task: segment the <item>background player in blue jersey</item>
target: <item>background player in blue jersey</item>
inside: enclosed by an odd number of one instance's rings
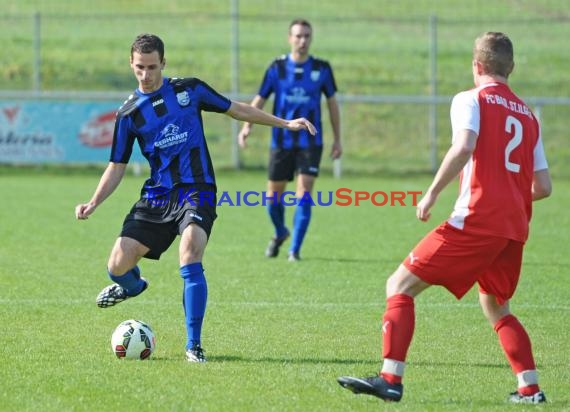
[[[325,95],[334,138],[331,151],[331,158],[338,159],[342,153],[340,130],[340,118],[338,105],[335,95],[337,89],[332,69],[328,62],[309,55],[309,49],[312,39],[312,28],[309,22],[303,19],[297,19],[290,23],[288,40],[291,47],[291,52],[275,60],[266,71],[264,78],[258,93],[251,102],[252,106],[262,109],[267,99],[274,93],[274,104],[273,113],[280,117],[305,117],[315,125],[318,132],[314,135],[303,130],[286,130],[273,128],[269,166],[268,195],[270,199],[278,199],[268,201],[268,212],[275,229],[275,233],[268,246],[265,253],[267,257],[276,257],[282,244],[291,234],[285,223],[285,209],[280,200],[288,181],[292,181],[297,174],[296,189],[297,203],[293,219],[293,227],[292,240],[288,257],[290,261],[300,260],[300,249],[311,218],[311,201],[301,201],[306,193],[311,194],[318,174],[323,147],[323,141],[321,119],[321,94]],[[252,122],[245,122],[238,136],[240,146],[245,148],[245,142],[251,131]]]
[[[206,361],[201,344],[201,330],[206,307],[207,285],[202,264],[202,258],[216,215],[216,186],[214,172],[204,134],[201,112],[206,111],[223,113],[236,119],[295,131],[306,130],[311,134],[317,133],[314,126],[304,117],[288,121],[242,103],[231,101],[197,78],[166,78],[161,75],[165,66],[164,45],[159,37],[149,34],[140,34],[131,46],[130,64],[139,86],[118,111],[115,126],[110,161],[90,201],[76,206],[75,212],[77,219],[87,219],[118,186],[124,175],[135,140],[150,166],[150,176],[143,185],[140,198],[125,218],[121,233],[112,249],[108,262],[108,274],[114,283],[101,291],[96,300],[97,305],[102,308],[109,307],[142,293],[148,286],[146,279],[142,278],[137,264],[142,257],[157,259],[170,247],[177,235],[181,236],[179,248],[180,273],[184,283],[183,297],[187,334],[186,359],[192,362]]]

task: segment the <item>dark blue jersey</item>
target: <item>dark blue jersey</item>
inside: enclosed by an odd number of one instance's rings
[[[215,184],[214,172],[203,129],[202,111],[225,112],[230,108],[231,101],[218,93],[204,82],[196,78],[170,79],[164,78],[162,86],[155,92],[144,94],[137,89],[121,107],[118,111],[116,120],[110,162],[128,163],[136,139],[143,155],[149,162],[151,174],[143,185],[143,195],[167,191],[182,183],[192,184],[201,183]]]
[[[273,112],[276,116],[287,119],[305,117],[314,124],[317,129],[317,134],[313,136],[305,130],[295,132],[280,128],[272,128],[272,148],[306,148],[323,145],[321,118],[321,93],[328,98],[333,96],[337,90],[332,69],[328,62],[309,56],[308,60],[303,63],[295,63],[288,54],[275,60],[266,71],[258,94],[266,100],[273,92],[275,95]]]

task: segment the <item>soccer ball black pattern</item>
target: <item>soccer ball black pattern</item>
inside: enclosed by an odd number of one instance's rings
[[[113,332],[111,339],[111,344],[113,351],[118,358],[131,359],[148,359],[155,350],[156,338],[150,326],[142,321],[132,319],[120,323]]]

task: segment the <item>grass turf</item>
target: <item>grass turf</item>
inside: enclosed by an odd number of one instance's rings
[[[0,214],[2,246],[0,250],[0,310],[2,314],[2,339],[0,404],[3,410],[134,410],[256,410],[295,411],[370,410],[383,404],[379,400],[364,396],[356,397],[336,384],[336,376],[373,374],[380,364],[380,320],[384,305],[384,281],[414,244],[430,228],[444,219],[451,207],[456,187],[450,187],[442,196],[428,225],[416,221],[413,206],[377,207],[371,205],[316,207],[300,263],[287,263],[284,254],[275,259],[264,258],[263,252],[271,232],[264,207],[222,206],[204,260],[209,288],[209,301],[202,339],[210,363],[200,365],[184,362],[185,337],[176,243],[159,262],[143,260],[140,266],[151,287],[143,295],[108,310],[97,309],[93,298],[108,282],[104,265],[125,213],[137,197],[142,177],[127,176],[117,191],[88,221],[74,221],[73,206],[89,198],[99,175],[31,171],[0,176],[4,193]],[[408,359],[403,402],[388,408],[395,410],[506,410],[505,397],[516,385],[493,331],[482,316],[473,290],[460,303],[442,289],[432,288],[417,298],[417,328]],[[528,329],[533,342],[542,385],[550,402],[544,409],[563,410],[570,408],[566,387],[570,375],[568,331],[568,288],[565,278],[570,262],[564,246],[567,242],[569,183],[554,181],[554,196],[537,204],[519,289],[512,302],[512,309]],[[157,336],[157,350],[149,362],[116,360],[110,349],[110,335],[120,321],[136,317],[150,323]],[[318,181],[317,190],[334,192],[339,186],[364,191],[424,190],[431,178],[424,176],[409,178],[351,178],[336,180],[323,175]],[[263,191],[265,178],[263,173],[219,173],[219,191]]]

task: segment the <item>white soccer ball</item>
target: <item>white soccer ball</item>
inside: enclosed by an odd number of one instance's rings
[[[138,320],[126,320],[118,325],[114,331],[111,338],[111,345],[114,352],[118,358],[133,359],[148,359],[155,349],[156,339],[151,327],[147,324]]]

